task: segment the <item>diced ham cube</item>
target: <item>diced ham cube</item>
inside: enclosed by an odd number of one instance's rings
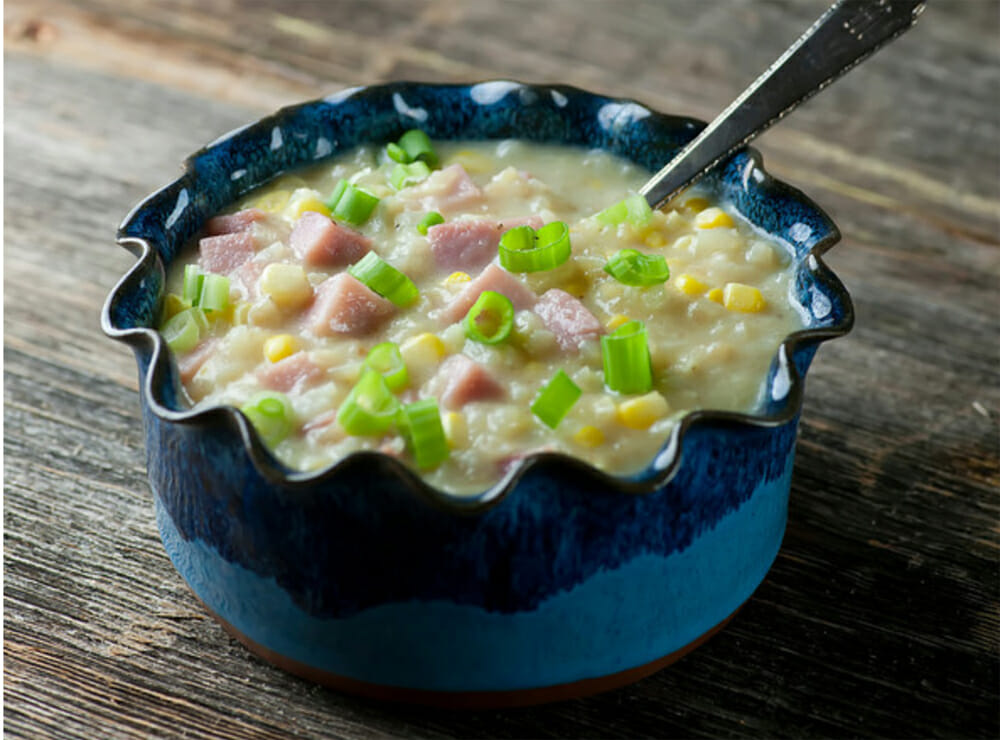
[[[452,410],[462,408],[465,404],[476,401],[497,400],[505,396],[504,388],[483,366],[464,355],[459,354],[450,357],[442,363],[438,371],[437,379],[444,386],[438,397],[444,407]]]
[[[353,264],[362,258],[371,248],[371,240],[357,231],[339,224],[319,212],[307,211],[297,220],[289,238],[289,243],[293,251],[308,266],[338,267]]]
[[[347,272],[343,272],[329,278],[316,287],[314,304],[306,317],[306,325],[316,336],[330,336],[340,334],[355,336],[363,336],[375,330],[395,312],[395,307],[391,302],[374,292]]]
[[[263,220],[268,216],[265,212],[255,208],[249,208],[230,214],[217,216],[208,220],[205,225],[205,232],[207,236],[215,236],[240,232],[249,229],[253,223]]]
[[[536,294],[510,273],[495,264],[491,264],[477,277],[468,283],[462,290],[442,311],[442,317],[450,323],[461,320],[483,292],[488,290],[500,293],[510,299],[516,310],[531,308],[537,300]]]
[[[202,238],[199,242],[199,266],[206,271],[227,275],[251,259],[256,254],[256,238],[248,231],[233,233]]]
[[[422,182],[400,192],[400,198],[410,210],[437,211],[446,215],[478,209],[485,203],[483,192],[472,180],[461,164],[454,164],[439,170],[435,171]]]
[[[576,350],[586,341],[597,338],[604,333],[604,328],[594,315],[575,297],[559,289],[550,289],[540,297],[533,309],[545,324],[547,329],[553,333],[563,350]]]
[[[257,373],[258,380],[266,388],[286,393],[306,386],[321,380],[325,374],[324,370],[315,363],[305,351],[299,351],[274,363],[269,363]]]
[[[442,269],[467,271],[480,269],[497,255],[498,247],[503,233],[516,226],[529,225],[533,228],[541,228],[542,222],[537,215],[523,218],[510,219],[503,222],[482,219],[454,221],[436,225],[429,228],[427,235],[436,265]]]
[[[199,370],[216,350],[219,340],[216,338],[209,338],[204,340],[185,356],[178,358],[178,368],[180,372],[182,382],[186,385],[190,383]]]

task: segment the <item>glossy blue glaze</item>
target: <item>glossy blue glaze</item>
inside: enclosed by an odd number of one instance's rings
[[[627,670],[679,649],[730,615],[764,578],[782,538],[804,374],[820,341],[848,331],[853,315],[846,291],[817,257],[839,237],[831,221],[800,193],[769,178],[752,149],[735,156],[707,177],[705,185],[794,252],[797,271],[792,298],[808,326],[782,344],[753,415],[701,411],[687,416],[646,471],[627,477],[606,475],[577,459],[555,454],[529,456],[492,489],[464,499],[431,488],[398,460],[376,453],[359,453],[316,475],[289,472],[266,451],[241,415],[224,407],[192,414],[183,405],[176,368],[151,327],[159,305],[164,268],[210,215],[271,177],[365,142],[384,142],[417,125],[435,138],[521,138],[605,148],[655,170],[700,130],[700,122],[656,114],[634,102],[609,99],[565,87],[543,87],[496,81],[469,86],[400,84],[355,89],[289,109],[228,135],[191,157],[184,177],[143,202],[121,226],[120,241],[142,258],[111,294],[105,308],[104,329],[134,347],[140,369],[149,474],[165,545],[176,566],[209,608],[257,643],[308,665],[369,683],[447,691],[497,691],[555,685]]]

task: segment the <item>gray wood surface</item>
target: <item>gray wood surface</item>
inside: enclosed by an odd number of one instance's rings
[[[176,175],[183,156],[219,134],[278,107],[353,84],[393,79],[468,80],[505,76],[531,81],[561,81],[642,101],[669,112],[711,118],[823,10],[826,0],[463,2],[452,0],[286,3],[274,1],[10,0],[5,4],[4,407],[4,723],[10,737],[493,736],[999,736],[1000,544],[998,444],[1000,332],[1000,118],[1000,5],[994,0],[936,0],[916,28],[759,140],[769,170],[807,191],[835,217],[845,239],[828,257],[857,300],[857,327],[848,338],[823,346],[809,377],[786,542],[766,582],[727,629],[682,662],[634,686],[590,699],[513,712],[451,713],[360,701],[309,685],[251,657],[202,612],[161,550],[146,482],[134,363],[129,352],[100,335],[97,316],[105,294],[133,259],[112,242],[117,223],[137,200]]]

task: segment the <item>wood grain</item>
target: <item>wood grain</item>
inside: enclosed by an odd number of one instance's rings
[[[313,3],[17,0],[5,4],[5,535],[5,728],[10,737],[356,737],[360,736],[491,737],[783,736],[996,737],[1000,731],[1000,463],[1000,292],[1000,123],[998,109],[1000,6],[995,0],[941,0],[931,4],[917,28],[771,131],[759,142],[770,170],[804,189],[831,213],[846,237],[828,258],[856,299],[858,318],[853,334],[822,349],[810,374],[785,544],[768,579],[727,629],[692,656],[634,686],[597,697],[515,712],[451,713],[359,701],[292,678],[253,658],[204,615],[161,551],[146,482],[134,363],[126,350],[99,335],[98,313],[105,294],[133,259],[111,242],[117,223],[139,198],[175,176],[182,157],[208,140],[277,107],[352,84],[394,79],[465,80],[507,76],[532,81],[560,81],[639,100],[671,112],[710,118],[824,9],[824,0],[642,1],[465,2],[442,0]]]

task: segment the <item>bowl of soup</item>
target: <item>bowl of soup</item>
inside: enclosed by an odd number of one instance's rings
[[[851,328],[851,299],[819,256],[840,237],[831,220],[802,194],[767,175],[753,149],[738,153],[664,208],[653,212],[637,192],[643,183],[705,124],[568,87],[492,81],[468,85],[393,84],[350,89],[275,114],[225,136],[188,158],[183,176],[138,205],[120,227],[119,242],[140,258],[107,298],[104,331],[132,347],[138,361],[149,479],[167,555],[211,614],[252,650],[289,671],[343,690],[402,701],[475,706],[527,704],[590,693],[634,681],[678,658],[721,628],[760,583],[776,556],[784,530],[804,376],[819,344]]]

